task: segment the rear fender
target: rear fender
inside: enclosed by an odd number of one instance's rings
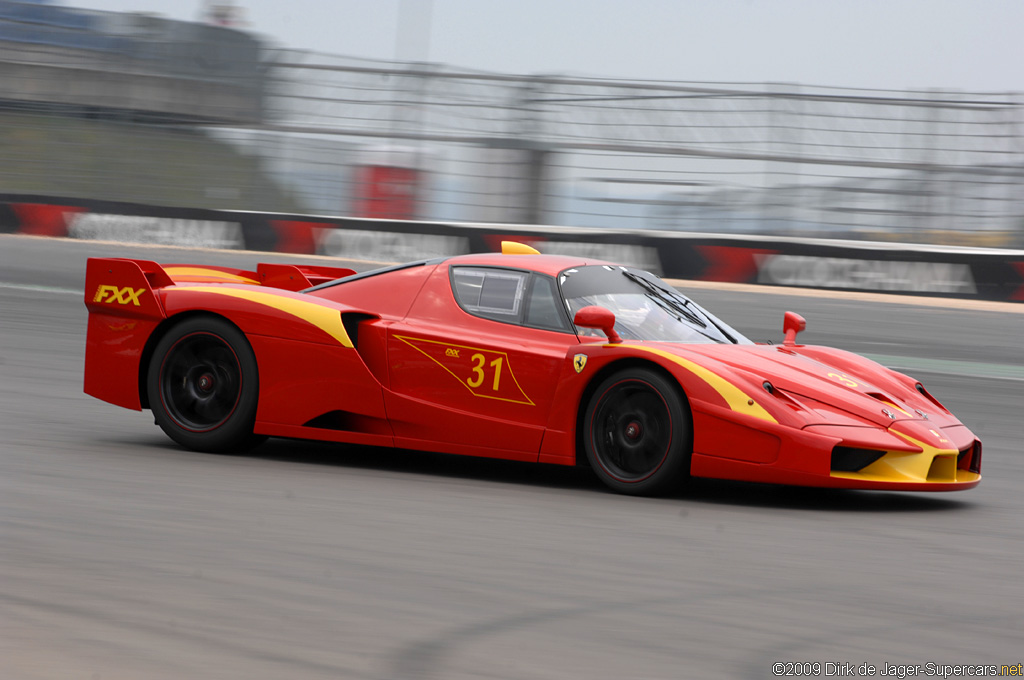
[[[279,289],[214,284],[181,286],[159,292],[168,317],[190,312],[210,312],[226,318],[247,335],[257,335],[350,348],[354,345],[342,319],[342,311],[349,311],[341,306],[326,300]]]
[[[160,292],[170,321],[175,321],[180,314],[207,313],[216,314],[239,328],[248,339],[255,353],[260,373],[260,398],[257,416],[257,432],[300,437],[303,430],[278,430],[276,426],[318,428],[310,422],[323,424],[325,414],[332,414],[327,420],[340,427],[370,427],[373,434],[383,434],[379,430],[385,419],[381,384],[387,375],[384,333],[376,331],[377,315],[350,308],[325,299],[279,289],[216,284],[177,287]]]

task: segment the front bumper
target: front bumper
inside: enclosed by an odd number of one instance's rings
[[[965,426],[958,425],[940,429],[918,421],[903,421],[892,424],[884,438],[899,445],[879,447],[862,443],[863,438],[846,427],[842,442],[833,448],[830,461],[829,477],[835,485],[847,488],[899,488],[909,490],[952,490],[972,488],[980,482],[982,444]],[[872,441],[881,439],[877,431],[871,437]]]
[[[814,425],[796,429],[779,424],[729,422],[695,410],[694,417],[695,432],[713,432],[715,437],[695,437],[691,468],[692,476],[803,486],[874,490],[927,491],[953,491],[973,488],[980,483],[981,443],[971,431],[958,423],[941,426],[933,422],[918,420],[895,421],[889,428],[830,425]],[[836,448],[876,454],[860,457],[861,465],[835,458]],[[763,445],[762,440],[775,442],[774,446]]]

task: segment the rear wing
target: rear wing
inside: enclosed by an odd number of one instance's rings
[[[257,272],[262,286],[278,288],[293,291],[300,291],[326,282],[356,274],[354,269],[322,266],[293,265],[260,263],[257,267]]]
[[[162,266],[163,271],[176,283],[238,283],[297,291],[340,278],[356,274],[355,269],[321,266],[260,263],[255,271],[216,266],[181,264],[168,264]]]
[[[92,312],[147,318],[161,318],[165,316],[158,299],[153,294],[153,290],[181,283],[236,283],[298,291],[329,281],[355,274],[353,269],[332,267],[260,263],[255,271],[215,266],[180,264],[160,265],[153,261],[121,258],[88,258],[85,291],[85,305]]]

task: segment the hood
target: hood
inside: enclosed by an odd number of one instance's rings
[[[898,421],[919,420],[942,426],[959,423],[930,393],[916,389],[917,381],[858,355],[827,347],[797,345],[789,346],[756,345],[675,345],[673,350],[667,343],[664,348],[694,360],[697,354],[709,360],[700,362],[715,371],[714,362],[724,365],[730,373],[745,382],[751,394],[768,391],[763,383],[770,383],[772,398],[761,400],[779,405],[800,416],[806,424],[865,425],[864,421],[885,428]]]

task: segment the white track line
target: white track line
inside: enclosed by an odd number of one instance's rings
[[[55,294],[83,296],[83,290],[49,286],[0,282],[0,289],[6,289]]]
[[[863,356],[895,370],[913,375],[917,372],[945,375],[1020,382],[1024,382],[1024,366],[970,361],[912,357],[863,353]]]
[[[672,286],[688,289],[697,289],[821,298],[922,306],[971,311],[979,311],[1024,314],[1024,303],[1004,302],[974,299],[933,297],[790,287],[677,279],[663,279]],[[297,258],[322,260],[335,263],[339,260],[377,266],[387,266],[400,263],[316,255],[292,254],[267,251],[238,250],[155,244],[129,243],[114,241],[90,240],[17,234],[0,234],[0,238],[12,238],[31,239],[80,244],[85,243],[114,246],[152,249],[161,248],[185,251],[262,256],[287,257],[291,255]]]
[[[392,261],[361,260],[354,258],[347,258],[325,255],[288,253],[273,251],[261,251],[238,249],[187,246],[155,243],[141,243],[91,239],[78,239],[67,237],[54,237],[23,234],[0,234],[0,238],[16,238],[80,244],[91,244],[130,248],[163,249],[211,253],[221,253],[241,255],[288,257],[322,260],[332,262],[342,260],[380,266],[388,266],[401,263]]]
[[[1024,314],[1024,303],[1004,302],[977,299],[933,297],[825,289],[815,289],[736,283],[711,282],[679,279],[664,279],[672,286],[684,289],[701,289],[734,292],[766,294],[859,301],[934,307],[972,311],[982,311]]]

